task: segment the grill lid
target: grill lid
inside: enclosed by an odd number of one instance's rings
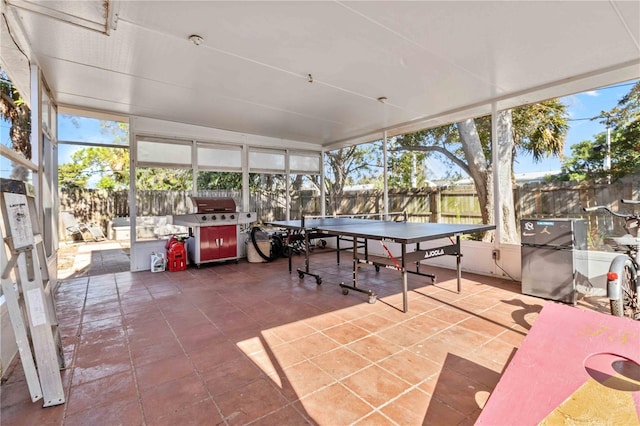
[[[192,213],[205,213],[228,212],[236,212],[236,204],[233,198],[227,197],[190,197]]]

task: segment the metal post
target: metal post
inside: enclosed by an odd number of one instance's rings
[[[610,174],[611,168],[611,132],[610,123],[607,119],[606,128],[606,148],[605,163],[604,165],[607,172],[607,183],[610,184],[611,182],[611,172]]]
[[[401,269],[403,293],[403,311],[404,313],[408,312],[408,290],[407,273],[405,261],[406,255],[406,244],[403,243],[401,246]]]

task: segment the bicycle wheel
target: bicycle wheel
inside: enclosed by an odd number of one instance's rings
[[[629,263],[625,264],[623,273],[621,277],[621,294],[618,299],[610,301],[612,315],[620,317],[626,317],[632,319],[637,319],[636,317],[640,314],[638,304],[638,297],[635,279],[635,272],[633,266]]]

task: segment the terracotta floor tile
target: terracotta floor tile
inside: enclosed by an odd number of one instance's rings
[[[402,350],[404,348],[375,335],[370,336],[350,344],[347,347],[351,350],[360,355],[373,362],[376,362]]]
[[[301,400],[300,404],[307,416],[317,424],[322,425],[345,425],[354,423],[372,412],[372,407],[338,383],[336,383],[324,389],[314,393]]]
[[[107,341],[103,342],[96,342],[90,345],[77,344],[75,348],[76,353],[75,366],[80,367],[89,367],[97,364],[106,359],[120,359],[126,362],[130,360],[128,348],[124,339],[119,342],[111,342]]]
[[[210,394],[215,397],[245,386],[254,381],[265,378],[265,374],[252,362],[243,357],[237,358],[220,364],[215,368],[209,370],[202,374],[206,386],[209,390]]]
[[[439,333],[438,335],[455,343],[456,346],[473,351],[479,348],[490,340],[490,337],[470,331],[468,329],[455,325]]]
[[[294,345],[287,343],[272,347],[268,347],[267,352],[271,352],[275,358],[278,364],[281,368],[285,368],[303,361],[305,360],[305,356],[294,347]]]
[[[140,393],[144,415],[147,422],[153,423],[154,420],[165,416],[172,416],[174,413],[182,411],[185,406],[189,406],[201,401],[207,400],[209,396],[199,377],[192,373],[190,375],[182,377],[173,381],[163,383]]]
[[[360,339],[368,335],[369,333],[368,331],[355,325],[351,323],[344,323],[334,327],[323,330],[323,334],[327,335],[334,340],[344,345]]]
[[[498,339],[489,341],[475,352],[483,358],[492,362],[494,367],[497,366],[506,366],[510,361],[517,351],[517,348],[510,344],[504,342]]]
[[[78,341],[83,344],[93,344],[105,342],[120,341],[124,341],[126,335],[124,329],[121,324],[120,317],[117,321],[113,321],[110,319],[103,321],[98,321],[101,325],[95,328],[87,327],[86,324],[82,326],[82,332]],[[94,324],[93,322],[88,324]]]
[[[154,322],[153,324],[147,323],[142,326],[127,327],[127,335],[130,345],[133,350],[137,349],[141,349],[147,346],[156,345],[159,343],[164,344],[170,341],[175,342],[175,336],[169,327],[164,322],[158,323]]]
[[[137,399],[137,392],[134,379],[130,371],[112,375],[76,386],[72,387],[69,397],[66,403],[67,415],[90,409],[96,406],[104,404],[111,404],[116,401]]]
[[[91,366],[85,367],[74,366],[73,373],[72,385],[75,386],[112,375],[125,372],[131,372],[131,364],[129,358],[119,357],[97,362]]]
[[[418,342],[425,339],[430,336],[427,333],[413,329],[407,326],[400,324],[383,330],[376,335],[396,345],[406,348],[412,346]]]
[[[24,378],[24,374],[23,370],[16,367],[9,378],[2,386],[0,394],[0,401],[3,408],[17,404],[21,404],[28,400],[31,401],[27,382]],[[16,379],[20,376],[20,380]]]
[[[249,360],[263,373],[270,376],[273,375],[279,375],[285,366],[281,365],[278,360],[271,351],[259,351],[261,352],[254,353],[248,356]]]
[[[218,425],[223,424],[223,420],[215,403],[210,399],[206,399],[192,404],[187,403],[176,410],[159,418],[156,418],[146,423],[149,425],[158,426],[189,426]]]
[[[121,316],[116,316],[88,322],[82,322],[82,331],[83,335],[88,334],[98,333],[102,331],[106,331],[107,332],[113,329],[120,330],[122,327],[123,322]],[[63,320],[59,318],[60,324],[64,324]]]
[[[344,320],[338,316],[331,313],[322,313],[324,314],[314,316],[306,319],[303,321],[308,325],[319,331],[328,328],[338,325],[344,322]]]
[[[355,425],[362,426],[391,426],[396,424],[384,415],[377,411],[364,418],[353,424]]]
[[[445,367],[440,373],[438,380],[432,395],[434,398],[461,413],[465,416],[470,414],[479,408],[483,408],[479,405],[487,401],[483,397],[490,392],[490,388],[475,381],[470,378]]]
[[[222,412],[224,420],[230,425],[245,424],[262,417],[268,414],[279,410],[288,405],[287,401],[267,379],[260,379],[240,388],[225,393],[216,397],[215,400]]]
[[[420,425],[424,424],[447,425],[448,423],[437,421],[433,423],[428,423],[424,422],[427,411],[430,404],[431,396],[417,389],[413,389],[408,392],[403,394],[391,402],[380,409],[383,414],[399,425]]]
[[[233,343],[223,338],[217,338],[211,340],[207,345],[188,351],[189,357],[199,372],[205,372],[225,362],[231,361],[235,359],[243,356],[241,350]]]
[[[183,330],[176,332],[177,337],[186,352],[196,352],[210,345],[211,341],[225,341],[227,340],[222,330],[209,323],[198,326],[193,326],[195,328]]]
[[[315,333],[297,340],[291,343],[294,349],[295,349],[304,355],[308,358],[311,358],[333,350],[340,345],[328,337],[318,332]]]
[[[185,352],[183,350],[174,338],[167,340],[160,340],[154,344],[150,344],[139,348],[137,348],[132,345],[130,347],[134,366],[138,367],[145,364],[161,360],[169,357],[181,355]]]
[[[404,325],[415,330],[420,331],[425,338],[429,337],[436,333],[445,329],[451,326],[451,324],[445,321],[440,320],[427,315],[421,315],[413,318],[405,322]]]
[[[330,375],[336,379],[341,379],[358,371],[370,365],[372,362],[364,358],[351,350],[340,346],[339,348],[321,355],[312,359],[312,362]]]
[[[438,374],[440,367],[437,363],[420,356],[409,350],[405,350],[389,357],[379,362],[378,365],[388,371],[396,375],[406,381],[414,385],[426,380],[432,376]]]
[[[491,320],[482,317],[482,314],[477,314],[479,315],[467,319],[459,323],[457,326],[465,328],[469,330],[492,338],[500,334],[506,330],[509,330],[511,324],[501,324]]]
[[[508,344],[510,344],[516,347],[520,346],[524,340],[526,336],[526,332],[524,331],[510,330],[506,330],[497,336],[497,339]]]
[[[378,407],[409,389],[410,385],[408,382],[390,373],[375,365],[374,365],[345,378],[339,382],[366,401],[374,407]]]
[[[49,425],[62,424],[63,417],[65,408],[65,404],[44,408],[42,399],[32,403],[26,381],[21,381],[2,385],[2,403],[1,418],[2,424],[13,425]]]
[[[266,341],[266,340],[262,338],[259,331],[251,333],[250,334],[248,329],[245,334],[246,334],[244,338],[238,340],[228,339],[235,344],[244,354],[248,355],[270,349],[270,347]]]
[[[139,402],[136,400],[123,400],[98,406],[93,407],[87,410],[65,416],[64,426],[113,425],[119,424],[124,425],[142,425],[144,424]]]
[[[274,426],[278,425],[297,426],[302,426],[313,425],[314,423],[304,416],[292,405],[289,405],[281,409],[258,419],[251,423],[252,426]]]
[[[357,326],[364,329],[375,333],[390,327],[396,324],[396,322],[384,316],[375,313],[353,320],[352,323]]]
[[[473,354],[458,355],[450,354],[446,359],[444,363],[443,369],[445,368],[467,377],[474,381],[484,385],[492,389],[496,386],[500,378],[503,366],[496,364],[484,357]]]
[[[305,361],[291,367],[284,369],[283,373],[297,396],[297,398],[302,398],[308,394],[328,385],[336,380],[310,361]]]
[[[134,369],[140,391],[144,391],[170,381],[192,374],[193,370],[193,366],[189,359],[183,354],[181,355],[173,356],[138,366]]]
[[[432,397],[422,424],[428,424],[457,425],[463,421],[466,416],[438,400]]]
[[[285,342],[288,342],[302,338],[312,334],[316,332],[314,328],[304,322],[294,322],[296,323],[287,324],[272,328],[269,331],[276,335]]]
[[[471,313],[449,306],[445,305],[437,309],[431,310],[425,314],[440,320],[447,322],[451,324],[455,324],[466,319],[471,317]],[[433,297],[433,301],[439,301],[437,297]]]

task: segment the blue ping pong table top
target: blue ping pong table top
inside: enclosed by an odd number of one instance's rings
[[[324,231],[330,234],[380,240],[387,239],[401,243],[408,244],[458,235],[487,231],[495,229],[495,225],[455,224],[399,222],[365,219],[332,217],[328,218],[305,219],[303,227],[301,220],[267,222],[271,225],[291,229]]]

